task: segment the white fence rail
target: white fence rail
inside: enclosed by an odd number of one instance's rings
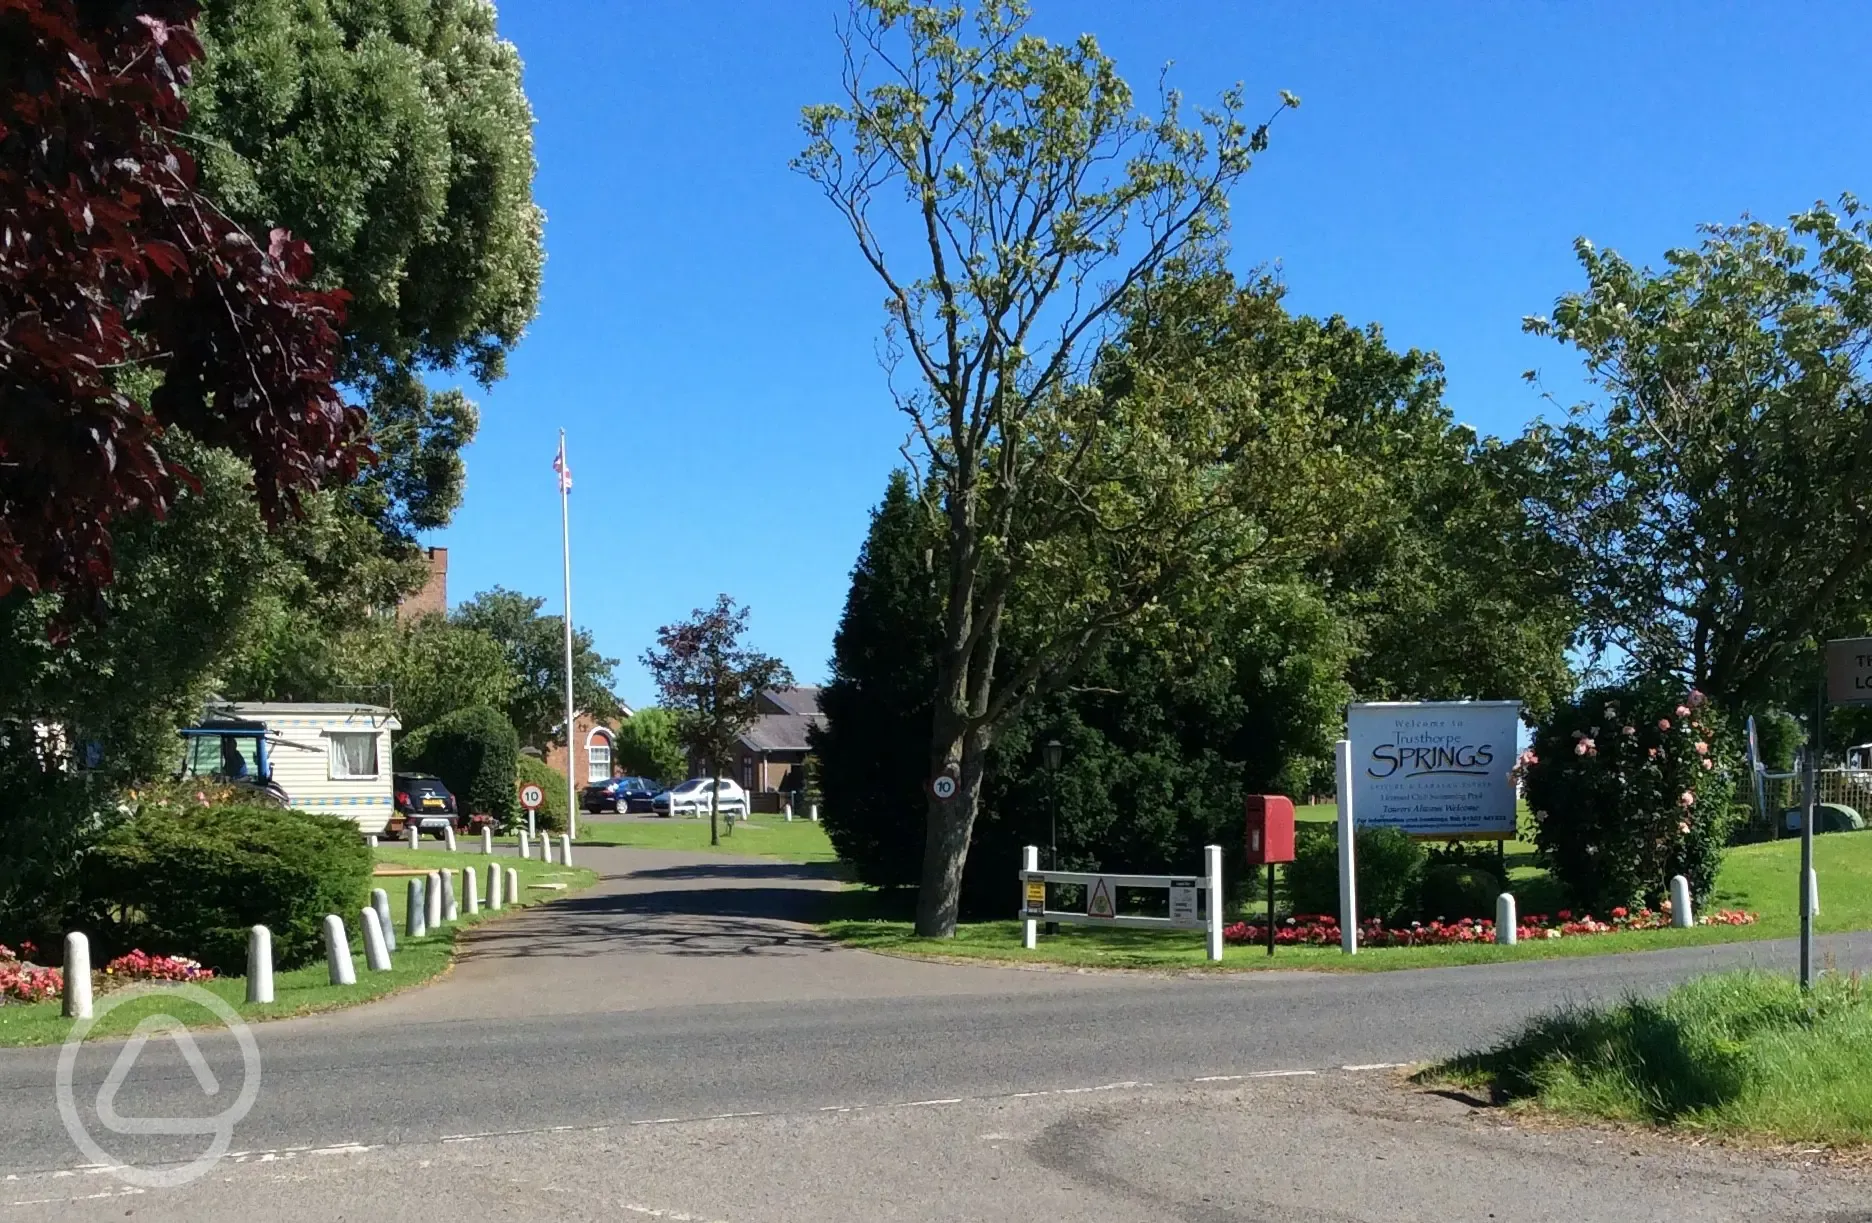
[[[1222,847],[1212,845],[1205,847],[1205,875],[1194,876],[1106,874],[1038,870],[1038,847],[1026,846],[1020,879],[1023,885],[1023,945],[1029,949],[1036,948],[1040,922],[1049,922],[1120,928],[1171,930],[1206,930],[1208,959],[1219,962],[1223,956]],[[1168,916],[1162,917],[1118,913],[1117,892],[1121,889],[1162,889],[1168,893]],[[1048,908],[1050,884],[1075,885],[1085,889],[1085,910]]]

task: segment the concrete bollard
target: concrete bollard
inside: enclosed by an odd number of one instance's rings
[[[546,834],[540,838],[541,856],[542,863],[549,865],[554,864],[554,848],[551,834]]]
[[[265,925],[255,925],[250,930],[247,956],[246,999],[247,1003],[270,1003],[275,1001],[271,931]]]
[[[391,967],[391,960],[384,936],[383,928],[376,910],[373,906],[365,906],[361,911],[363,935],[367,968],[374,972],[388,971]]]
[[[793,805],[789,802],[784,805],[784,815],[787,822],[793,821]]]
[[[407,845],[410,850],[414,850],[418,848],[419,830],[415,824],[408,824],[406,828]]]
[[[1503,893],[1498,896],[1495,920],[1495,942],[1500,945],[1509,946],[1518,945],[1518,915],[1516,898],[1510,893]]]
[[[445,923],[453,923],[459,920],[459,906],[455,880],[456,872],[452,869],[441,871],[440,878],[441,882],[442,918]]]
[[[818,803],[813,803],[810,807],[810,821],[816,823],[820,822]]]
[[[481,908],[481,904],[478,881],[479,877],[475,869],[467,866],[463,871],[463,879],[464,901],[467,912],[471,915],[479,914]]]
[[[352,985],[356,983],[355,968],[342,918],[335,914],[328,914],[324,920],[324,933],[328,958],[329,982],[333,985]]]
[[[1677,875],[1672,877],[1670,884],[1672,911],[1672,923],[1674,928],[1691,928],[1695,925],[1688,882],[1685,876]]]
[[[379,888],[371,891],[371,902],[378,914],[380,928],[384,935],[387,951],[395,952],[397,945],[397,938],[392,919],[387,892],[383,889]]]
[[[445,844],[447,851],[453,853],[458,851],[457,839],[454,827],[451,825],[445,829]]]
[[[427,910],[425,877],[413,877],[408,880],[406,903],[406,935],[411,938],[423,937],[427,931],[426,914]]]
[[[66,935],[64,956],[62,1013],[65,1017],[79,1019],[91,1018],[93,1014],[93,1002],[90,949],[87,936],[79,931]]]
[[[481,831],[481,843],[483,855],[491,856],[493,852],[493,835],[491,827],[485,825]]]
[[[564,866],[573,866],[572,845],[570,834],[563,834],[561,840],[560,863]]]
[[[521,829],[518,834],[519,856],[525,859],[531,857],[531,839],[527,830]]]
[[[504,870],[499,864],[490,862],[487,867],[488,882],[487,887],[489,909],[498,911],[503,907],[503,894]]]
[[[1811,916],[1818,916],[1820,912],[1820,904],[1818,890],[1817,871],[1810,868],[1807,874],[1808,884],[1809,912]]]
[[[425,921],[430,930],[438,930],[443,922],[443,910],[442,879],[440,871],[432,871],[428,874],[425,889]]]
[[[367,834],[366,840],[368,849],[376,850],[379,846],[379,837],[375,834]]]
[[[508,904],[518,904],[520,900],[520,892],[517,869],[509,867],[506,871],[506,889]]]

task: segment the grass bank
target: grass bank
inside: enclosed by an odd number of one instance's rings
[[[1658,999],[1632,999],[1613,1007],[1571,1008],[1531,1021],[1523,1031],[1494,1049],[1457,1058],[1419,1073],[1419,1082],[1454,1084],[1489,1093],[1497,1103],[1575,1118],[1652,1125],[1678,1130],[1830,1146],[1872,1143],[1872,987],[1858,977],[1825,976],[1808,996],[1789,978],[1742,971],[1695,979]]]
[[[1728,853],[1708,908],[1745,909],[1760,915],[1756,925],[1647,931],[1525,942],[1512,948],[1483,945],[1364,949],[1348,958],[1336,948],[1282,947],[1271,960],[1260,947],[1229,946],[1219,966],[1206,960],[1202,935],[1065,926],[1057,936],[1043,936],[1034,952],[1021,947],[1021,923],[1015,920],[963,924],[952,941],[915,938],[905,897],[856,888],[839,897],[840,913],[826,925],[829,934],[852,945],[889,953],[1102,967],[1220,969],[1304,968],[1339,971],[1370,971],[1600,954],[1793,936],[1798,932],[1797,884],[1800,843],[1792,839],[1736,847]],[[1821,934],[1872,929],[1872,831],[1816,837],[1815,855],[1822,905],[1815,929]],[[1510,849],[1510,879],[1523,913],[1556,912],[1559,906],[1550,881],[1521,853]],[[1015,903],[1013,874],[1010,870],[1010,909]]]
[[[731,833],[724,821],[720,845],[710,846],[708,820],[689,817],[605,822],[582,816],[574,850],[575,862],[578,846],[602,845],[767,857],[793,862],[830,864],[839,860],[821,824],[803,819],[787,821],[782,816],[756,815],[749,821],[736,821]]]
[[[387,877],[373,884],[387,890],[399,941],[391,970],[375,974],[365,969],[359,913],[343,914],[352,939],[358,982],[351,986],[331,986],[325,960],[275,974],[275,1002],[262,1005],[245,1003],[245,977],[223,977],[204,983],[205,988],[232,1006],[246,1020],[259,1021],[304,1015],[362,1004],[432,980],[450,967],[458,934],[469,927],[500,917],[501,913],[462,914],[459,922],[418,939],[404,938],[407,883],[400,877]],[[98,1020],[86,1039],[105,1039],[128,1035],[142,1019],[165,1013],[190,1026],[221,1026],[221,1020],[202,1007],[170,996],[161,995],[125,1001]],[[56,1001],[0,1006],[0,1048],[62,1043],[71,1027]],[[552,866],[509,856],[494,859],[520,873],[519,906],[536,904],[592,884],[598,876],[590,870]],[[444,850],[382,849],[376,855],[382,865],[431,869],[474,867],[484,875],[487,859],[476,853],[449,853]],[[564,883],[564,890],[531,887],[547,883]],[[100,1009],[114,995],[106,993],[96,998]]]

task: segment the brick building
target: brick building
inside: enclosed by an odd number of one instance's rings
[[[571,766],[570,775],[580,788],[622,773],[615,759],[615,748],[618,726],[632,715],[629,708],[620,706],[620,720],[608,721],[597,719],[584,712],[577,713],[574,720],[574,736],[568,761],[568,745],[562,741],[550,741],[542,755],[548,766],[563,774],[568,772],[568,762]]]
[[[421,589],[399,602],[395,613],[399,621],[407,621],[429,614],[446,615],[449,609],[447,588],[448,551],[446,547],[431,547],[424,550],[428,571],[425,583]]]

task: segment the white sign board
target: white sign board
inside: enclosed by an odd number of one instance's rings
[[[1172,879],[1169,884],[1168,891],[1170,920],[1178,927],[1199,928],[1204,924],[1198,913],[1198,881],[1194,879]]]
[[[1828,703],[1834,705],[1872,703],[1872,638],[1830,640],[1826,646],[1826,674]]]
[[[1516,828],[1516,791],[1510,774],[1517,757],[1520,702],[1414,702],[1354,703],[1347,710],[1352,762],[1352,815],[1357,824],[1395,827],[1420,837],[1512,837]]]

